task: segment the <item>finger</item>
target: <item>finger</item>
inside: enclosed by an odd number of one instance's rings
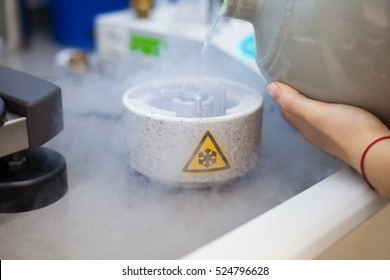
[[[305,97],[294,89],[282,83],[275,82],[277,83],[272,83],[267,87],[267,91],[272,98],[281,106],[282,110],[290,114],[307,119],[314,117],[318,112],[319,101],[317,102]]]
[[[297,116],[284,111],[282,111],[282,115],[285,120],[289,124],[298,131],[305,140],[312,144],[314,144],[321,149],[324,145],[323,146],[322,140],[321,133],[309,124],[303,119]]]
[[[303,119],[293,114],[289,113],[285,111],[282,111],[282,116],[287,123],[298,131],[300,131],[303,126],[304,126],[304,122]]]
[[[303,136],[303,138],[307,140],[311,143],[310,134],[311,134],[310,131],[312,130],[312,126],[311,126],[303,119],[297,116],[292,114],[285,111],[282,111],[282,115],[286,122],[296,130]]]

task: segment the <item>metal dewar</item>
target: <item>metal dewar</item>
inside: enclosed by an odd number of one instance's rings
[[[346,104],[359,107],[373,113],[389,127],[390,123],[390,87],[390,43],[390,1],[382,0],[360,1],[338,0],[312,0],[308,1],[292,0],[275,0],[271,1],[259,0],[225,0],[226,16],[245,20],[253,24],[256,44],[256,60],[258,67],[265,78],[269,81],[281,81],[291,86],[310,98],[327,102]]]
[[[198,187],[225,182],[242,176],[254,168],[257,160],[260,144],[262,117],[263,100],[259,92],[242,84],[222,79],[190,77],[190,78],[160,80],[140,85],[130,89],[123,95],[124,115],[124,123],[126,128],[127,156],[131,168],[151,179],[172,185],[183,187]]]

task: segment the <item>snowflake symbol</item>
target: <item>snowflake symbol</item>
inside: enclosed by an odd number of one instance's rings
[[[215,164],[217,160],[216,159],[217,154],[216,152],[211,150],[208,148],[202,152],[198,154],[199,158],[198,163],[208,168],[214,164]]]

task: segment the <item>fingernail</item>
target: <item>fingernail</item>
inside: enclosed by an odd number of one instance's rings
[[[282,93],[282,89],[275,83],[272,83],[268,85],[266,89],[268,93],[273,99],[277,99]]]

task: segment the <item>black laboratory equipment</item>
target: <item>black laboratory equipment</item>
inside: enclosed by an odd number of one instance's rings
[[[28,211],[40,208],[51,204],[63,197],[67,190],[67,183],[66,162],[63,156],[55,151],[41,146],[58,134],[64,128],[62,106],[61,89],[53,84],[28,74],[0,66],[0,213],[8,213]]]

